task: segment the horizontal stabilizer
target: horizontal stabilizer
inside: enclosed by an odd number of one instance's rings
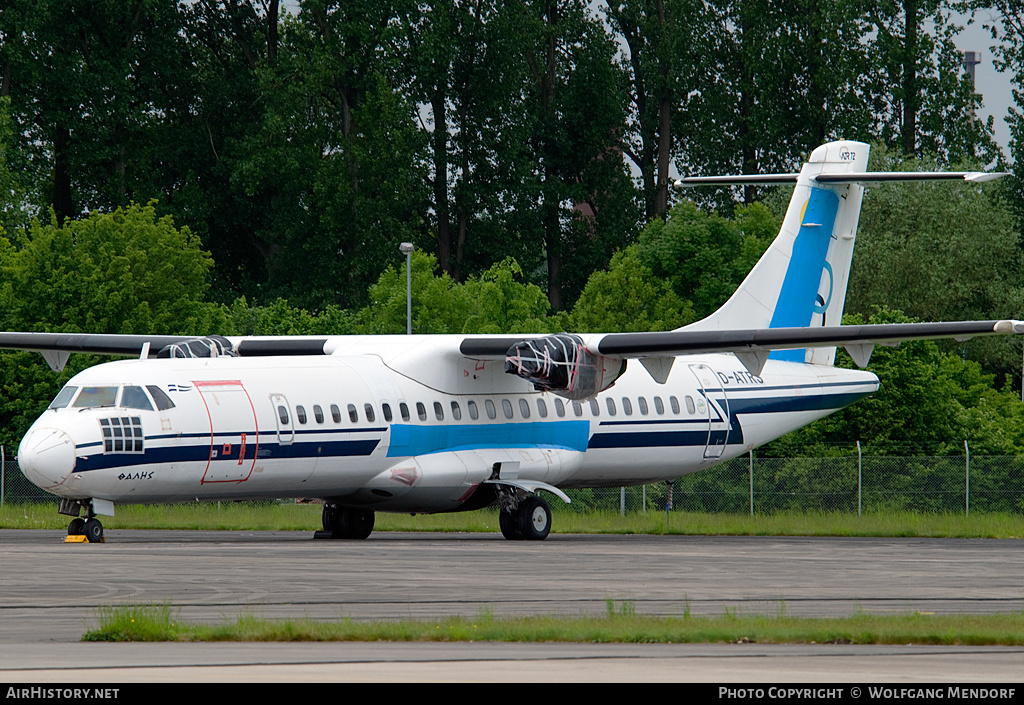
[[[852,173],[823,173],[810,178],[817,183],[856,183],[860,184],[871,183],[902,182],[940,180],[964,181],[974,183],[987,182],[1009,175],[1005,172],[856,172]],[[676,187],[685,187],[736,185],[765,185],[794,184],[798,182],[799,173],[784,173],[760,175],[731,175],[700,177],[684,177],[674,182]]]

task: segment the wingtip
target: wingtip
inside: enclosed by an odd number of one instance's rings
[[[995,323],[993,329],[995,333],[1012,333],[1019,334],[1024,333],[1024,321],[1018,320],[1000,320]]]

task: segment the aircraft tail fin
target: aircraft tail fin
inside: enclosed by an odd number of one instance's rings
[[[841,322],[865,183],[935,179],[951,179],[978,182],[998,178],[1003,174],[962,172],[908,172],[876,173],[866,172],[870,145],[853,141],[837,141],[816,148],[799,174],[753,175],[685,178],[676,185],[688,186],[722,184],[768,184],[795,183],[794,191],[779,234],[730,299],[715,314],[678,330],[716,331],[802,327],[839,326]],[[829,365],[834,363],[835,347],[772,351],[770,358]]]

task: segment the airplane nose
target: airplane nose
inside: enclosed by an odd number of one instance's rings
[[[59,486],[67,480],[76,465],[76,449],[73,440],[63,430],[52,428],[36,428],[29,431],[21,442],[18,453],[18,462],[23,474],[38,487],[48,490]]]

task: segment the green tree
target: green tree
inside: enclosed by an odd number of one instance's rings
[[[713,97],[720,95],[717,48],[725,28],[724,18],[712,4],[690,0],[625,0],[609,3],[605,11],[609,24],[627,47],[620,66],[628,81],[629,111],[623,138],[623,149],[640,172],[646,219],[664,218],[668,211],[669,171],[678,140],[687,138],[687,131],[681,124],[693,125],[693,118],[707,111],[709,104],[719,108]]]
[[[65,219],[62,226],[53,221],[45,225],[36,220],[13,242],[0,238],[0,327],[5,330],[142,334],[146,333],[203,335],[224,331],[228,322],[221,308],[204,302],[212,261],[190,230],[176,228],[169,217],[157,217],[154,206],[132,206],[106,214],[94,213],[80,220]],[[107,360],[85,355],[73,355],[63,373],[54,374],[35,352],[0,352],[0,443],[14,445],[69,377],[87,366]]]
[[[307,335],[345,335],[358,333],[354,315],[350,311],[331,305],[318,312],[311,312],[305,309],[291,306],[286,299],[277,299],[264,306],[251,306],[243,296],[226,308],[227,322],[225,328],[216,331],[223,335],[262,336]]]
[[[637,258],[657,277],[665,280],[679,297],[692,302],[694,318],[699,319],[711,314],[729,298],[778,232],[779,224],[764,205],[757,203],[737,209],[735,220],[701,211],[693,201],[680,201],[672,210],[667,221],[652,220],[641,234],[637,244]]]
[[[865,194],[858,229],[858,240],[852,265],[846,311],[866,316],[875,307],[891,307],[924,321],[1016,318],[1024,306],[1024,287],[1019,273],[1023,266],[1019,228],[999,183],[980,185],[933,181],[910,184],[873,185]],[[1011,338],[978,338],[964,345],[943,344],[944,349],[955,349],[982,362],[990,372],[1015,376],[1019,374],[1020,344]],[[873,147],[870,170],[927,171],[941,168],[934,160],[899,159],[891,152],[877,146]],[[979,167],[975,162],[952,166],[969,170]]]
[[[878,376],[881,386],[876,394],[765,446],[762,454],[779,457],[830,455],[840,446],[850,453],[855,442],[860,441],[867,454],[910,455],[960,453],[966,439],[975,454],[1016,454],[1024,443],[1024,405],[1016,395],[993,388],[993,375],[984,373],[979,363],[968,360],[957,354],[942,351],[934,341],[910,341],[893,348],[881,346],[875,348],[868,369]],[[858,315],[844,317],[844,324],[912,322],[910,318],[897,311],[881,309],[866,319]],[[837,356],[837,365],[849,368],[855,367],[849,357],[842,351]]]
[[[867,17],[872,33],[866,44],[872,63],[868,90],[876,119],[875,134],[891,147],[908,156],[934,155],[946,163],[975,158],[987,163],[995,159],[999,153],[992,136],[993,123],[984,124],[975,116],[982,103],[963,67],[962,54],[953,42],[961,27],[951,20],[951,11],[957,3],[946,0],[874,0],[867,4]]]
[[[418,251],[413,253],[412,290],[413,334],[459,333],[501,333],[505,334],[554,332],[565,326],[561,316],[547,317],[548,303],[545,294],[536,285],[521,281],[524,273],[514,259],[508,258],[496,264],[479,276],[471,277],[461,284],[442,271],[437,274],[439,266],[436,257],[428,253]],[[398,334],[406,331],[406,276],[404,266],[400,269],[389,267],[369,290],[371,304],[360,311],[359,318],[363,332],[375,334]]]
[[[25,210],[26,191],[18,175],[9,168],[9,156],[13,150],[14,134],[9,114],[10,96],[0,96],[0,236],[12,233],[18,228],[27,225],[27,214]]]
[[[80,220],[66,220],[63,226],[33,220],[26,233],[13,244],[0,240],[0,260],[3,276],[0,293],[4,329],[107,333],[208,334],[213,307],[204,302],[212,260],[188,228],[178,229],[169,217],[157,217],[155,205],[133,205],[107,214],[94,213]]]
[[[802,156],[829,139],[868,138],[872,114],[864,98],[863,78],[868,68],[863,40],[867,31],[860,0],[839,0],[827,3],[808,0],[780,3],[769,0],[720,0],[709,3],[719,20],[701,67],[716,78],[690,112],[677,162],[683,173],[767,173],[793,170]],[[759,188],[750,186],[743,188],[743,201],[748,204],[759,198]],[[721,191],[710,195],[711,200],[721,201]]]
[[[113,1],[42,0],[30,2],[13,0],[0,11],[0,62],[3,72],[0,94],[10,97],[18,148],[11,163],[30,178],[29,191],[38,213],[47,213],[52,206],[59,222],[96,208],[106,209],[153,197],[155,149],[169,106],[165,101],[164,85],[175,82],[182,44],[176,4],[160,0]]]
[[[666,280],[655,276],[650,269],[641,263],[635,245],[614,254],[607,270],[593,272],[570,314],[570,330],[577,332],[638,332],[676,329],[693,321],[693,305],[676,294]]]
[[[615,44],[601,23],[587,13],[587,4],[581,0],[542,0],[522,3],[523,53],[528,72],[524,89],[530,144],[528,189],[536,194],[537,208],[517,211],[520,229],[539,232],[546,261],[547,296],[554,311],[565,309],[578,295],[590,271],[606,261],[615,248],[623,246],[634,238],[638,219],[634,192],[622,156],[622,126],[625,119],[623,82],[614,64]],[[536,211],[536,220],[522,216]]]

